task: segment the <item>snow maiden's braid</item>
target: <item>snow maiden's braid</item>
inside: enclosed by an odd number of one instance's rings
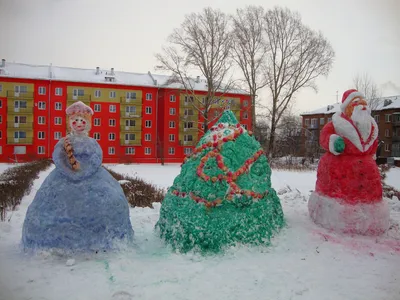
[[[76,170],[80,168],[80,165],[74,155],[74,151],[72,146],[68,138],[65,138],[64,143],[64,149],[67,154],[67,156],[73,170]]]

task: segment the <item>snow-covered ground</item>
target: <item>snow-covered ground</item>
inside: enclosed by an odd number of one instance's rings
[[[35,300],[142,299],[241,299],[285,300],[289,299],[326,300],[334,299],[369,300],[400,300],[400,201],[391,200],[391,216],[393,225],[387,234],[378,238],[344,236],[328,232],[312,223],[307,215],[307,202],[309,191],[315,187],[316,172],[272,171],[272,185],[279,193],[288,226],[274,238],[272,246],[267,248],[239,246],[231,249],[225,254],[205,257],[193,253],[184,255],[171,252],[154,233],[153,229],[158,217],[160,205],[155,205],[155,209],[143,208],[131,209],[131,218],[135,233],[137,246],[133,249],[114,254],[100,254],[82,257],[67,257],[53,256],[46,253],[33,257],[23,254],[19,249],[21,230],[26,210],[50,170],[41,173],[35,182],[33,192],[24,198],[18,210],[13,213],[10,222],[0,224],[0,299],[9,300],[31,299]],[[179,170],[179,165],[107,165],[118,172],[138,176],[165,188],[171,185]],[[390,170],[387,183],[394,182],[400,188],[399,172]]]

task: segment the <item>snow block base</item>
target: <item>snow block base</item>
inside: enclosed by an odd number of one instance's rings
[[[337,232],[366,235],[379,235],[385,232],[389,227],[390,222],[389,219],[389,207],[387,201],[383,200],[379,202],[371,203],[364,203],[350,204],[340,200],[327,197],[316,192],[313,192],[310,197],[308,204],[308,208],[311,219],[317,224],[329,230],[332,230]]]

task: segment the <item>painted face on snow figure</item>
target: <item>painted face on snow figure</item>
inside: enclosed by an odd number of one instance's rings
[[[91,123],[90,116],[86,114],[77,113],[72,115],[71,115],[69,119],[69,123],[72,133],[76,135],[88,135],[88,133],[91,129]]]

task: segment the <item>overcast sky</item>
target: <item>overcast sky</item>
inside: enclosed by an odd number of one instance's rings
[[[227,13],[233,13],[235,9],[247,5],[262,5],[266,10],[276,5],[285,6],[300,13],[305,24],[316,30],[321,30],[332,45],[336,53],[335,61],[329,77],[318,80],[319,90],[317,94],[310,90],[301,92],[296,99],[295,111],[299,113],[308,110],[316,109],[327,104],[336,102],[336,91],[339,91],[339,102],[343,92],[352,86],[352,80],[355,74],[367,72],[381,88],[384,96],[400,95],[400,0],[281,0],[277,1],[269,0],[167,0],[0,0],[0,56],[8,61],[36,64],[50,64],[61,66],[92,68],[99,67],[134,72],[153,72],[157,63],[153,55],[160,51],[172,29],[180,26],[185,14],[198,11],[207,6],[221,9]]]

